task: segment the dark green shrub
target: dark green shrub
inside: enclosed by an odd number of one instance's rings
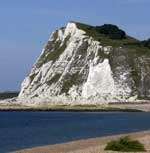
[[[141,42],[144,46],[145,47],[146,47],[150,48],[150,39],[146,40],[145,40]]]
[[[16,97],[19,95],[19,92],[15,91],[17,92],[13,91],[15,92],[4,92],[0,93],[0,100],[2,100]]]
[[[126,34],[123,30],[119,29],[116,25],[109,24],[105,24],[101,26],[96,26],[95,28],[99,33],[104,34],[108,36],[112,39],[122,39],[126,38]]]
[[[128,137],[122,137],[124,138],[120,138],[119,140],[109,142],[105,148],[105,150],[117,151],[126,152],[134,152],[145,151],[145,149],[143,145],[143,143],[142,145],[139,141],[133,140],[132,140]]]
[[[87,34],[92,35],[92,36],[98,38],[99,40],[99,37],[106,36],[111,39],[117,39],[115,40],[125,39],[127,37],[125,32],[122,30],[118,28],[118,26],[110,24],[105,24],[101,26],[92,26],[80,23],[76,23],[78,27],[79,28],[87,32]]]

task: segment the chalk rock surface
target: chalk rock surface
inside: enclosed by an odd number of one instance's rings
[[[53,33],[33,67],[30,74],[26,77],[22,84],[21,91],[18,98],[19,99],[26,102],[39,102],[62,103],[87,103],[91,104],[96,103],[125,101],[134,101],[140,99],[146,100],[146,99],[150,98],[150,51],[148,48],[138,47],[134,44],[139,41],[128,36],[122,39],[111,39],[104,35],[97,34],[97,32],[94,27],[74,22],[69,22],[66,27],[61,28]]]

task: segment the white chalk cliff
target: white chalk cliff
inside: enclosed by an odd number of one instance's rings
[[[51,36],[43,50],[40,56],[33,67],[30,74],[26,77],[22,84],[21,91],[18,98],[28,102],[32,101],[36,102],[67,103],[100,103],[107,102],[130,101],[134,101],[138,99],[145,99],[150,97],[150,58],[144,53],[139,55],[134,49],[125,47],[122,45],[114,45],[106,40],[107,43],[105,45],[103,38],[100,40],[95,39],[93,35],[89,33],[90,32],[83,29],[84,25],[73,22],[69,22],[66,27],[60,29],[55,31]],[[114,40],[116,43],[125,40]]]

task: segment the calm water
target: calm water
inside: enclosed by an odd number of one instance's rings
[[[5,153],[16,150],[26,148],[44,145],[60,143],[79,139],[96,137],[108,135],[118,134],[122,133],[139,131],[146,130],[150,130],[150,113],[89,113],[57,112],[0,112],[0,153]]]

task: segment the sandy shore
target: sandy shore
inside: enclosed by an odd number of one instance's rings
[[[0,101],[0,111],[73,111],[80,112],[78,111],[100,112],[113,112],[117,111],[124,112],[138,112],[136,111],[150,112],[150,101],[148,102],[136,102],[130,103],[132,102],[116,103],[102,104],[98,105],[94,104],[76,105],[61,105],[44,104],[36,105],[26,106],[21,104],[9,103],[11,104],[5,103],[1,103]]]
[[[150,153],[150,131],[145,131],[143,132],[139,132],[135,133],[125,134],[113,136],[109,136],[105,137],[95,138],[83,140],[75,141],[67,143],[54,145],[51,145],[39,147],[18,151],[15,153],[112,153],[112,151],[104,151],[104,149],[108,141],[113,140],[120,138],[119,137],[128,135],[129,136],[133,139],[139,140],[142,144],[143,143],[147,151],[148,152]]]

